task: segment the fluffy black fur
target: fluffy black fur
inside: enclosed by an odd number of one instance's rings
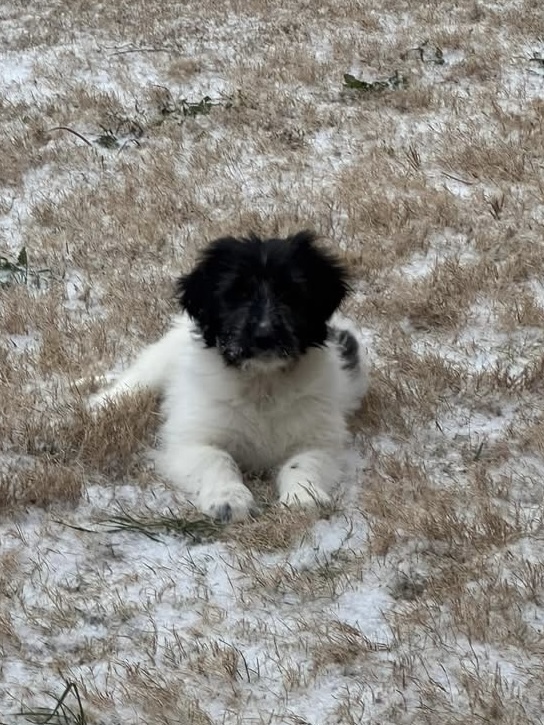
[[[340,329],[330,326],[329,331],[329,337],[337,344],[342,361],[342,366],[344,370],[353,371],[358,371],[360,360],[359,344],[353,333],[348,330]]]
[[[312,232],[303,231],[285,239],[275,238],[264,240],[253,235],[247,238],[226,237],[215,240],[203,251],[195,268],[177,281],[176,292],[180,304],[197,324],[207,347],[217,347],[227,364],[238,366],[251,359],[296,359],[309,348],[323,345],[327,337],[327,322],[349,291],[347,272],[339,260],[316,244],[316,237]]]

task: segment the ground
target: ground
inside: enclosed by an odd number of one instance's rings
[[[0,95],[0,545],[0,722],[116,724],[420,724],[543,723],[544,694],[544,406],[544,14],[539,0],[406,2],[402,0],[166,2],[162,1],[9,0],[1,4]],[[143,345],[163,333],[173,310],[172,280],[191,265],[199,248],[219,234],[280,234],[311,227],[350,265],[355,293],[345,308],[361,327],[372,369],[371,393],[353,422],[352,471],[332,508],[313,515],[280,510],[267,480],[253,482],[264,510],[260,519],[223,528],[204,520],[152,470],[156,401],[141,398],[95,419],[84,406],[95,376],[119,370]]]

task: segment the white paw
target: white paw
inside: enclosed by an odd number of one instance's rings
[[[106,390],[99,393],[94,394],[89,397],[87,401],[87,405],[90,410],[99,410],[110,405],[115,401],[117,396],[113,395]]]
[[[87,404],[90,410],[99,410],[110,406],[117,403],[128,395],[133,391],[128,386],[121,384],[116,384],[97,393],[89,396]]]
[[[258,513],[258,509],[254,500],[253,496],[247,487],[241,483],[234,483],[229,485],[221,486],[200,495],[200,509],[207,515],[224,523],[242,521],[251,516],[256,516]]]
[[[327,505],[331,502],[331,498],[325,491],[318,487],[309,483],[304,484],[297,484],[284,491],[279,499],[280,503],[290,508],[312,508],[323,505]]]

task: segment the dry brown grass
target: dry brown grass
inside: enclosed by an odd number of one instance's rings
[[[544,332],[542,65],[544,26],[540,4],[527,0],[506,7],[472,0],[407,5],[399,0],[327,3],[247,2],[180,4],[120,0],[103,6],[61,1],[4,5],[1,91],[0,254],[13,262],[25,246],[30,270],[27,282],[0,287],[0,721],[13,722],[18,709],[48,707],[68,689],[66,722],[78,722],[77,691],[88,722],[204,723],[498,723],[523,725],[541,722],[543,607],[542,492]],[[215,534],[200,544],[165,527],[145,532],[146,521],[194,522],[197,517],[155,474],[148,456],[157,426],[157,405],[151,398],[132,399],[96,418],[83,406],[94,377],[125,363],[140,346],[162,334],[173,308],[172,279],[190,266],[205,241],[223,233],[283,234],[311,225],[349,262],[356,294],[346,307],[367,334],[373,366],[370,394],[350,425],[365,468],[335,507],[316,518],[278,508],[270,481],[253,480],[263,515]],[[362,93],[342,87],[344,72],[373,82],[398,72],[407,80],[403,88]],[[142,529],[113,533],[106,523],[122,511],[140,521]],[[208,94],[213,104],[207,115],[187,111]]]

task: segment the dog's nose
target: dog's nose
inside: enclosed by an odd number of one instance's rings
[[[274,338],[272,325],[269,320],[262,320],[257,326],[255,330],[255,343],[259,348],[264,349],[270,347],[272,343]]]

